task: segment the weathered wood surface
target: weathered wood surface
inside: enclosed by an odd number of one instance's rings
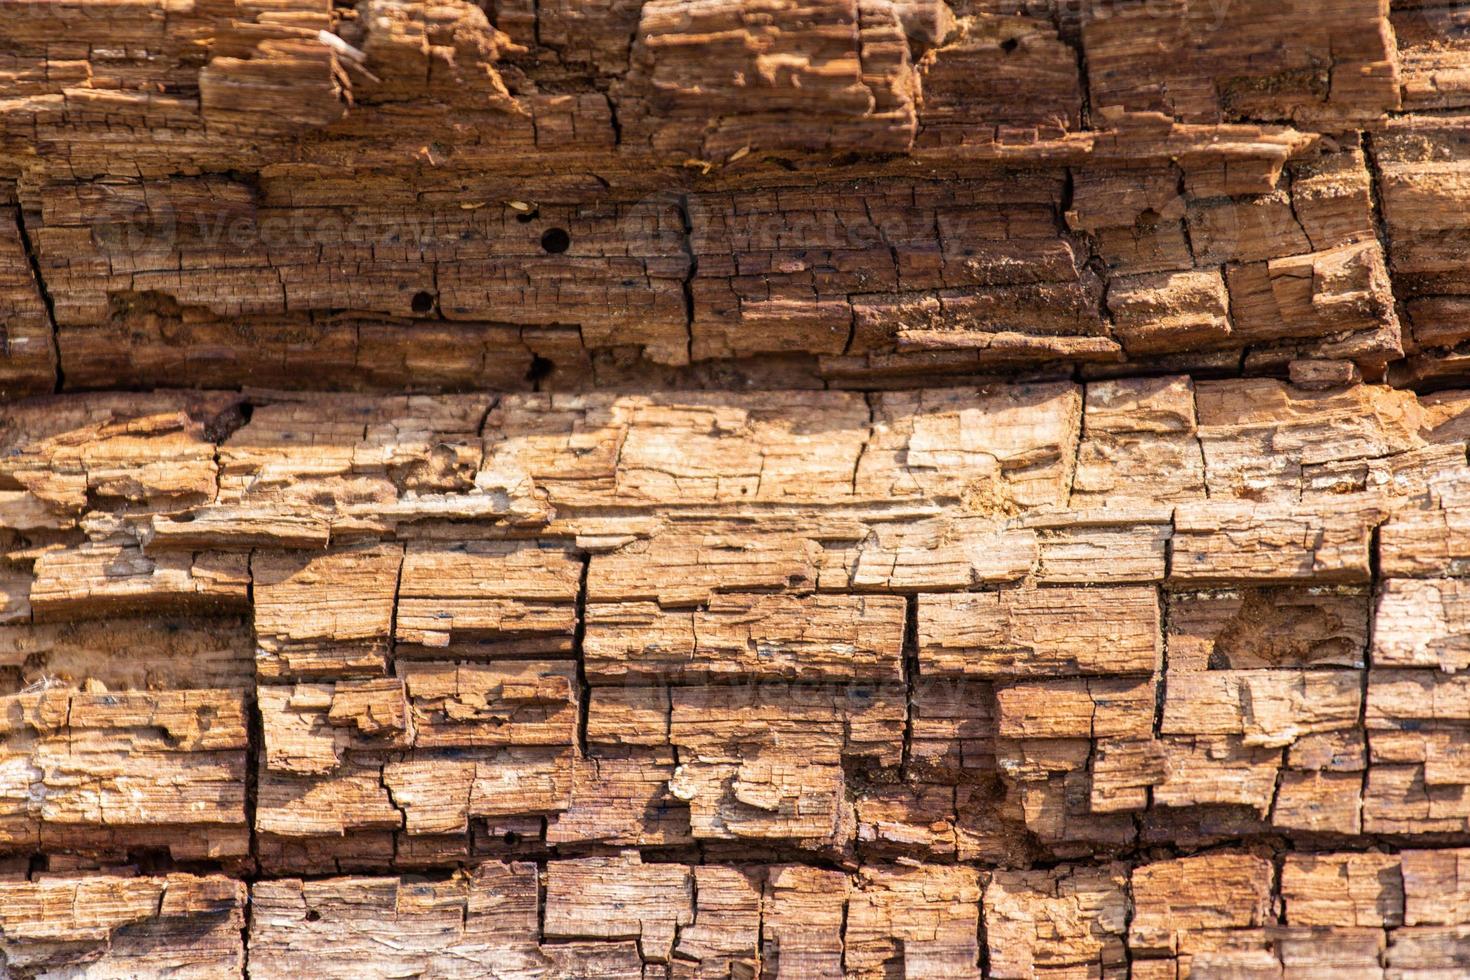
[[[1469,377],[1461,237],[1470,61],[1463,10],[1439,0],[1339,0],[1326,12],[1317,3],[914,0],[560,0],[554,2],[247,0],[6,0],[0,14],[0,302],[0,398],[60,389],[189,385],[401,390],[594,389],[749,382],[765,387],[888,387],[985,372],[1128,374],[1135,369],[1239,370],[1328,382],[1364,375],[1441,388]]]
[[[209,957],[206,973],[249,953],[252,974],[412,972],[529,975],[913,974],[1010,976],[1237,971],[1456,969],[1470,902],[1457,848],[1470,842],[1466,601],[1470,399],[1362,384],[1327,390],[1268,379],[1198,380],[1177,376],[855,394],[835,392],[427,396],[387,403],[326,393],[50,395],[12,408],[0,460],[7,532],[1,841],[24,925],[3,931],[11,969],[132,957]],[[247,897],[171,913],[152,899],[125,913],[107,889],[209,871],[251,876]]]
[[[0,977],[1048,978],[1442,978],[1470,972],[1470,252],[1470,17],[1450,0],[1167,0],[1148,3],[967,0],[0,0]]]

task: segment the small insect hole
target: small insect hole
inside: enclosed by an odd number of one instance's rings
[[[527,380],[533,384],[541,382],[551,375],[555,368],[554,362],[548,359],[535,354],[532,360],[526,376]]]

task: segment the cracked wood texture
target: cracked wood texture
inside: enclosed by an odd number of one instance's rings
[[[1448,0],[0,0],[0,978],[445,978],[1181,980],[1440,980],[1470,970],[1470,14]]]

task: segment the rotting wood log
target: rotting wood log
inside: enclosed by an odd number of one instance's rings
[[[1470,16],[1453,0],[68,0],[0,0],[0,977],[39,977],[1028,978],[1449,977],[1470,972],[1470,161]]]

